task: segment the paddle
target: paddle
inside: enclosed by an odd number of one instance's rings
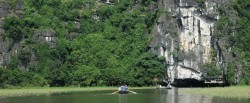
[[[128,90],[128,91],[132,93],[137,94],[136,92]]]
[[[111,94],[114,94],[119,92],[120,91],[116,91]]]

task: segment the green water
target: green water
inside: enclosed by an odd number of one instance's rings
[[[198,95],[192,95],[180,94],[178,93],[178,89],[167,90],[167,89],[149,89],[145,90],[132,90],[134,91],[138,93],[139,94],[121,94],[123,95],[115,94],[110,94],[115,91],[101,91],[81,92],[77,92],[60,94],[56,94],[37,96],[17,97],[4,98],[0,98],[0,103],[250,103],[250,99],[236,99],[224,98],[210,97]]]

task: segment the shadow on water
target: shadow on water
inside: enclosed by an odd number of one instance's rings
[[[138,93],[139,94],[113,94],[111,93],[115,91],[99,91],[79,92],[65,93],[61,94],[57,94],[38,96],[17,97],[4,98],[0,98],[0,103],[250,103],[250,99],[241,99],[223,98],[213,97],[198,95],[183,94],[179,93],[179,90],[184,88],[177,89],[179,88],[174,88],[169,90],[167,89],[156,89],[136,90],[132,90],[134,91]]]

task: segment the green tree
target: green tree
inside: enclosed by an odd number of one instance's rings
[[[14,16],[10,16],[12,17],[8,17],[4,19],[3,24],[3,29],[5,30],[4,37],[8,38],[9,39],[14,42],[20,41],[23,37],[25,34],[25,32],[22,27],[23,25],[23,24],[22,20]]]
[[[30,0],[29,2],[37,9],[39,9],[44,5],[46,1],[44,0]]]
[[[158,56],[150,53],[144,53],[137,61],[134,66],[131,73],[134,79],[133,80],[134,84],[140,86],[149,85],[153,85],[153,78],[156,77],[161,80],[165,79],[164,78],[165,64],[164,66],[165,59],[157,57]]]
[[[17,57],[19,60],[19,62],[20,60],[22,64],[26,66],[24,67],[27,67],[27,65],[30,61],[31,57],[31,52],[29,50],[25,49],[21,49],[18,54]]]
[[[226,81],[226,82],[230,85],[234,84],[234,80],[235,74],[233,73],[235,73],[234,69],[234,65],[233,64],[229,64],[227,68]]]
[[[83,65],[80,66],[79,65],[73,73],[74,79],[73,85],[74,83],[74,85],[85,86],[97,86],[98,84],[99,79],[100,81],[100,77],[101,73],[100,70],[94,67]]]
[[[206,72],[206,76],[212,78],[218,78],[222,76],[222,70],[218,67],[215,65],[214,64],[216,63],[207,63],[206,65],[205,63],[205,67],[204,65]]]
[[[0,88],[4,88],[9,86],[10,85],[11,85],[10,81],[10,77],[12,77],[12,73],[9,69],[5,69],[1,67],[0,68],[0,82],[1,80],[0,84]]]

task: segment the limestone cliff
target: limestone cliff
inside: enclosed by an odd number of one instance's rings
[[[158,6],[161,13],[157,23],[154,28],[155,36],[150,44],[151,51],[161,56],[164,56],[166,59],[168,73],[166,74],[170,82],[174,82],[175,79],[190,79],[203,80],[206,73],[204,71],[204,64],[211,62],[211,52],[213,49],[213,43],[212,35],[214,34],[216,21],[219,19],[218,6],[219,4],[214,0],[205,0],[205,2],[201,3],[196,0],[158,0]]]
[[[6,66],[6,62],[10,60],[10,53],[8,53],[8,47],[9,43],[3,40],[3,34],[2,36],[3,32],[3,29],[0,28],[0,67],[5,66]],[[2,24],[2,22],[3,18],[9,14],[10,14],[10,5],[7,5],[9,4],[5,1],[3,1],[1,0],[0,3],[0,24]]]
[[[15,4],[16,5],[11,5],[11,3],[7,0],[0,0],[0,67],[6,67],[10,63],[12,56],[18,54],[18,52],[22,50],[23,49],[30,49],[29,46],[21,44],[23,42],[20,37],[20,41],[16,42],[13,43],[3,36],[4,32],[4,31],[2,28],[3,23],[2,23],[4,18],[6,17],[15,16],[19,18],[23,18],[24,14],[24,4],[22,0],[17,0]],[[44,42],[49,44],[50,48],[54,48],[56,45],[55,31],[51,30],[37,30],[35,31],[34,32],[34,37],[32,38],[34,42],[35,41]],[[27,69],[26,66],[28,64],[23,63],[23,61],[19,61],[19,63],[18,63],[22,69]],[[32,51],[32,56],[29,57],[30,60],[34,60],[35,58],[35,57]]]

